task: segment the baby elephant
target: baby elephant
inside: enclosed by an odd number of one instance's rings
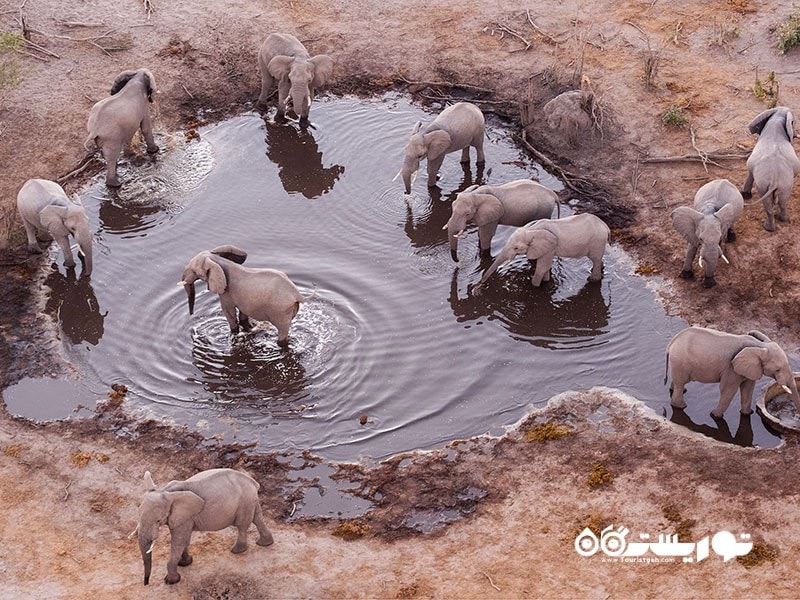
[[[498,186],[476,185],[469,187],[457,195],[452,205],[452,215],[443,229],[447,229],[450,245],[452,259],[457,262],[458,239],[463,233],[468,222],[473,222],[478,226],[479,248],[482,254],[490,252],[491,241],[499,224],[515,226],[521,226],[531,221],[551,217],[554,210],[558,205],[558,197],[556,193],[537,182],[525,179],[515,181]]]
[[[690,279],[694,277],[692,266],[696,253],[700,249],[699,263],[705,274],[702,285],[706,288],[712,287],[715,283],[714,275],[719,257],[727,263],[727,259],[723,253],[721,245],[723,241],[731,242],[735,240],[734,224],[744,207],[742,195],[734,185],[725,179],[717,179],[702,186],[695,195],[694,208],[686,207],[679,207],[672,212],[671,217],[674,227],[688,241],[688,248],[680,278]]]
[[[89,222],[84,208],[76,197],[75,202],[69,199],[61,186],[52,181],[41,179],[31,179],[24,184],[18,193],[17,208],[26,230],[29,253],[42,253],[36,238],[37,232],[45,232],[57,241],[64,255],[64,264],[71,269],[75,264],[68,237],[72,235],[78,243],[78,251],[83,263],[83,274],[89,276],[92,271],[92,237],[89,227]]]
[[[152,551],[160,525],[167,523],[171,536],[171,546],[165,582],[171,584],[179,582],[181,578],[176,566],[188,566],[193,562],[188,548],[193,531],[217,531],[233,525],[238,529],[238,536],[231,552],[240,553],[247,549],[247,531],[251,523],[255,523],[260,536],[256,543],[266,547],[273,543],[272,535],[266,527],[258,497],[259,484],[247,474],[236,470],[223,468],[203,471],[183,481],[171,481],[161,489],[157,489],[148,470],[144,477],[146,492],[141,502],[139,520],[136,528],[144,569],[144,585],[148,585],[152,566]]]
[[[526,254],[528,259],[537,261],[535,271],[531,279],[534,287],[538,287],[542,281],[549,281],[553,258],[557,256],[569,258],[578,258],[587,257],[593,262],[589,281],[599,281],[602,277],[602,259],[610,233],[609,227],[599,218],[594,215],[586,213],[555,220],[543,219],[519,229],[512,234],[503,249],[481,279],[478,285],[483,285],[499,267],[508,263],[518,254]]]
[[[718,404],[711,412],[713,418],[722,418],[738,389],[740,394],[742,414],[750,414],[753,393],[756,381],[764,375],[774,378],[792,398],[796,407],[800,410],[800,400],[795,380],[784,351],[764,334],[758,331],[752,331],[742,335],[731,334],[707,328],[693,326],[683,330],[672,338],[666,349],[665,385],[670,374],[672,382],[670,389],[672,406],[683,409],[686,405],[683,396],[685,384],[690,381],[705,383],[719,382],[720,396]]]
[[[158,147],[154,140],[148,105],[155,90],[155,81],[151,72],[146,69],[124,71],[118,75],[112,85],[111,96],[96,103],[91,110],[87,125],[88,135],[84,144],[87,151],[91,151],[96,147],[101,149],[107,164],[106,184],[110,187],[117,187],[121,185],[117,177],[117,160],[121,152],[128,147],[135,132],[140,128],[147,146],[147,152],[153,154],[158,152]]]
[[[193,314],[195,295],[194,283],[198,278],[207,282],[209,290],[219,295],[221,307],[233,333],[237,333],[240,328],[245,331],[252,329],[248,317],[274,324],[278,330],[278,345],[288,346],[288,336],[290,323],[299,310],[300,303],[311,299],[314,295],[302,296],[292,281],[281,271],[264,268],[249,268],[241,266],[247,256],[246,252],[232,245],[225,245],[198,254],[188,262],[179,285],[184,286],[188,297],[189,313]]]
[[[416,123],[404,152],[405,156],[403,166],[393,180],[402,176],[406,194],[411,194],[412,174],[415,178],[421,160],[427,158],[428,186],[433,188],[436,184],[436,177],[446,154],[454,151],[462,150],[461,163],[469,163],[469,147],[474,146],[477,152],[477,164],[485,163],[483,144],[485,133],[485,122],[483,114],[477,106],[464,102],[459,102],[443,110],[434,121],[425,126],[420,122]]]

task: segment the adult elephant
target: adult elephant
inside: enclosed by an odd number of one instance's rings
[[[747,161],[748,173],[742,189],[743,198],[750,198],[752,194],[752,185],[755,184],[766,212],[766,219],[762,225],[768,231],[775,231],[775,219],[774,212],[776,204],[780,210],[777,216],[779,221],[788,221],[787,206],[791,192],[794,178],[800,171],[800,163],[792,144],[794,133],[794,116],[787,107],[777,107],[760,113],[748,126],[749,132],[760,134],[759,139]]]
[[[88,135],[84,144],[87,152],[100,147],[107,164],[106,184],[110,187],[117,187],[121,185],[117,176],[117,161],[121,152],[129,146],[135,132],[140,128],[149,154],[155,154],[159,150],[154,140],[149,108],[155,88],[155,81],[151,71],[143,69],[123,71],[114,80],[111,90],[111,96],[96,103],[91,110],[87,125]]]
[[[421,159],[427,159],[428,187],[436,186],[436,177],[446,154],[454,151],[462,150],[461,163],[469,163],[469,146],[476,147],[478,165],[485,163],[483,144],[485,133],[485,122],[483,114],[477,106],[464,102],[459,102],[443,110],[430,124],[423,126],[422,122],[417,122],[405,148],[403,165],[394,179],[402,176],[406,194],[411,194],[412,176],[416,176]]]
[[[29,253],[42,253],[37,240],[37,232],[49,234],[59,245],[64,255],[64,265],[69,268],[74,268],[75,264],[69,240],[70,235],[74,237],[78,244],[78,251],[83,263],[83,274],[89,276],[92,271],[92,237],[89,227],[89,222],[85,210],[77,196],[74,201],[69,199],[61,186],[52,181],[41,179],[31,179],[24,184],[18,193],[17,200],[17,207],[26,231]]]
[[[473,185],[458,194],[452,205],[452,215],[443,229],[447,229],[452,259],[457,262],[458,241],[468,223],[473,222],[478,226],[479,250],[481,254],[486,254],[490,251],[492,239],[499,224],[518,227],[535,220],[551,217],[554,210],[558,205],[558,197],[555,192],[537,182],[527,179],[514,181],[498,186],[485,185],[479,186]]]
[[[525,254],[530,261],[536,260],[536,267],[531,279],[533,287],[538,287],[542,281],[549,281],[553,258],[556,256],[570,258],[588,257],[592,262],[592,266],[589,281],[599,281],[602,277],[602,259],[610,233],[609,227],[597,216],[586,213],[555,220],[543,219],[520,228],[511,235],[503,249],[481,279],[477,287],[483,286],[499,267],[511,261],[519,254]]]
[[[777,343],[773,342],[764,334],[758,331],[752,331],[742,335],[732,334],[712,329],[692,326],[673,336],[666,349],[665,382],[671,377],[671,405],[683,409],[686,405],[683,397],[685,384],[690,381],[705,383],[719,383],[720,397],[717,405],[711,412],[711,417],[721,418],[739,389],[742,414],[750,414],[755,382],[765,375],[774,378],[791,397],[796,408],[800,411],[800,398],[794,377],[785,353]]]
[[[219,295],[221,307],[232,332],[236,333],[241,329],[247,331],[252,328],[248,317],[272,323],[278,330],[278,345],[288,346],[288,336],[290,323],[299,310],[300,303],[311,299],[314,295],[302,296],[294,284],[283,272],[273,269],[241,267],[247,256],[246,252],[232,245],[225,245],[198,254],[190,260],[185,269],[180,284],[186,289],[190,315],[193,314],[195,295],[194,282],[199,279],[207,282],[210,291]]]
[[[332,59],[326,55],[310,56],[304,45],[293,35],[281,33],[273,33],[268,36],[259,49],[258,60],[261,77],[261,91],[257,104],[262,107],[266,106],[274,81],[278,80],[278,101],[276,118],[280,120],[285,119],[285,112],[290,100],[301,124],[307,123],[311,104],[316,90],[327,82],[332,75],[334,64]]]

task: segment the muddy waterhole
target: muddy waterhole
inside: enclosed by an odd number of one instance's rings
[[[558,190],[562,185],[522,154],[499,123],[487,128],[486,170],[477,173],[473,148],[469,170],[462,169],[456,152],[445,158],[438,189],[428,190],[424,165],[410,197],[393,178],[402,163],[402,151],[415,122],[433,117],[398,95],[367,101],[350,98],[316,101],[310,115],[314,127],[303,131],[296,123],[272,124],[253,112],[200,129],[200,139],[185,143],[181,134],[158,143],[172,148],[155,159],[122,169],[123,186],[118,192],[107,189],[102,175],[81,195],[98,238],[91,281],[66,272],[53,248],[53,270],[47,277],[47,309],[59,323],[65,353],[82,375],[77,383],[25,380],[5,392],[9,412],[39,420],[86,414],[76,407],[104,397],[112,382],[128,385],[127,409],[138,418],[159,418],[226,441],[257,442],[257,451],[309,449],[332,460],[375,458],[486,432],[497,433],[558,392],[601,385],[620,388],[683,426],[740,445],[774,446],[780,441],[756,416],[740,419],[736,400],[720,424],[708,416],[718,397],[717,385],[689,384],[687,412],[671,410],[664,380],[664,346],[687,323],[665,315],[655,293],[633,272],[634,264],[617,245],[607,249],[603,281],[588,283],[589,260],[555,260],[552,283],[532,289],[529,263],[521,256],[475,296],[472,290],[488,263],[479,261],[474,227],[460,240],[458,264],[451,260],[444,225],[457,192],[474,183],[498,184],[531,176]],[[184,290],[176,285],[188,260],[199,251],[231,243],[249,252],[245,266],[275,268],[286,272],[304,293],[317,292],[292,321],[289,350],[278,347],[276,329],[258,326],[248,334],[231,335],[216,297],[200,281],[194,315],[189,315]],[[513,229],[500,226],[491,251],[498,253]]]

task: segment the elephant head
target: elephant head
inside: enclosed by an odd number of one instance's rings
[[[721,257],[727,264],[728,261],[723,252],[721,246],[723,236],[733,225],[736,215],[734,205],[727,204],[712,214],[705,214],[689,207],[680,207],[674,210],[671,216],[673,224],[678,233],[694,246],[699,246],[700,255],[699,262],[704,271],[703,287],[710,288],[715,284],[714,275],[718,261]]]
[[[307,120],[313,95],[315,89],[322,86],[331,77],[333,70],[333,61],[328,55],[319,55],[309,58],[294,56],[279,55],[272,58],[268,64],[267,69],[271,76],[281,81],[288,79],[290,86],[290,92],[286,100],[287,106],[290,98],[295,112],[301,120]]]
[[[451,143],[450,134],[443,130],[426,131],[421,122],[417,122],[404,151],[404,159],[403,166],[394,179],[402,176],[406,194],[410,194],[413,181],[419,168],[420,161],[425,158],[429,161],[435,160],[446,153]],[[429,186],[433,186],[436,182],[428,181]]]
[[[765,135],[764,128],[767,127],[772,136],[785,134],[790,143],[794,136],[794,119],[793,115],[789,109],[785,107],[777,107],[764,111],[756,116],[748,126],[749,133]]]
[[[208,251],[204,251],[198,254],[189,261],[183,273],[182,280],[177,284],[184,287],[187,294],[189,310],[189,315],[193,314],[195,298],[195,291],[194,284],[196,280],[200,279],[206,282],[210,291],[217,294],[223,294],[227,288],[227,278],[223,269],[215,260],[217,256],[234,262],[238,264],[243,264],[247,256],[246,252],[232,245],[223,245]]]
[[[479,186],[473,185],[458,194],[452,205],[452,214],[445,227],[447,229],[452,259],[458,262],[457,251],[459,238],[463,233],[468,222],[473,221],[478,227],[494,222],[498,222],[502,216],[504,211],[503,205],[497,197],[491,194],[479,193],[475,191]]]
[[[152,479],[151,474],[147,471],[144,477],[146,491],[141,503],[139,518],[136,529],[144,570],[144,585],[148,585],[152,568],[152,550],[161,525],[167,524],[171,530],[185,523],[202,510],[205,502],[201,497],[190,491],[158,491]]]
[[[529,260],[536,260],[543,256],[554,254],[558,241],[556,235],[546,229],[520,228],[512,234],[503,249],[483,276],[478,285],[483,285],[499,267],[511,262],[519,254],[525,254]]]
[[[131,79],[138,77],[143,83],[147,98],[149,102],[153,102],[152,95],[156,88],[155,80],[151,72],[147,69],[140,69],[136,70],[130,70],[124,71],[117,75],[112,85],[110,93],[112,96],[116,94],[126,86]]]
[[[785,353],[777,343],[769,341],[762,346],[746,347],[741,350],[733,357],[731,364],[734,371],[739,375],[756,382],[764,375],[771,377],[782,386],[785,392],[790,395],[796,408],[800,411],[800,398],[794,376]]]
[[[93,263],[92,256],[92,236],[90,232],[88,218],[83,206],[77,198],[72,201],[67,201],[65,206],[56,204],[48,205],[40,211],[39,216],[41,224],[53,238],[66,240],[71,234],[78,244],[78,252],[84,262],[84,274],[91,275]],[[71,254],[66,258],[71,262]]]

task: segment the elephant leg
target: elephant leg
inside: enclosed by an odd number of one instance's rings
[[[240,310],[238,317],[238,323],[241,328],[241,330],[247,332],[252,330],[252,325],[250,322],[249,317]]]
[[[149,113],[145,109],[145,114],[140,124],[142,135],[146,143],[148,153],[153,154],[158,153],[159,149],[154,139],[151,119]]]
[[[167,566],[167,574],[164,581],[168,584],[174,584],[179,582],[181,577],[177,570],[177,567],[182,557],[187,553],[192,531],[192,525],[190,521],[170,529],[171,535],[171,543],[170,554]]]
[[[742,195],[744,199],[750,199],[752,196],[752,188],[754,181],[754,179],[752,174],[748,169],[748,173],[743,186],[741,190],[740,190]]]
[[[773,203],[773,199],[770,195],[770,197],[763,197],[763,203],[766,214],[766,219],[763,224],[764,229],[771,232],[775,231],[774,210]]]
[[[117,143],[104,143],[102,149],[103,155],[107,165],[107,172],[106,183],[107,187],[120,187],[120,183],[117,177],[117,161],[122,149],[122,145]]]
[[[269,74],[266,68],[262,67],[261,80],[261,91],[257,103],[260,106],[266,106],[274,82],[274,78]]]
[[[478,233],[479,241],[479,250],[481,253],[490,251],[491,246],[491,242],[496,231],[498,223],[494,222],[479,227]]]
[[[711,412],[711,416],[715,418],[721,418],[729,406],[736,392],[739,388],[739,383],[738,379],[724,373],[720,382],[720,396],[718,404]]]
[[[274,323],[278,330],[278,345],[286,349],[289,345],[288,336],[289,338],[289,321],[285,321],[287,322]]]
[[[672,380],[670,390],[670,403],[673,407],[682,409],[686,407],[686,403],[683,397],[685,390],[685,385],[689,380],[680,373],[676,373],[674,365],[672,371],[671,369],[670,376]]]
[[[277,120],[281,121],[285,120],[285,112],[287,99],[289,98],[290,88],[290,84],[288,78],[286,78],[279,81],[278,86],[278,101],[276,117]]]
[[[732,226],[727,230],[726,243],[730,243],[735,242],[736,238],[736,234]]]
[[[260,536],[256,543],[261,546],[270,546],[273,542],[273,537],[266,525],[260,505],[256,501],[256,505],[253,518],[253,522],[256,526]]]
[[[603,267],[602,252],[599,256],[595,254],[589,257],[592,262],[592,268],[589,277],[589,281],[601,281],[603,274]]]
[[[193,560],[191,556],[188,551],[188,545],[182,553],[179,561],[178,562],[178,566],[188,566],[192,564]]]
[[[220,297],[220,301],[223,313],[228,323],[232,333],[238,333],[239,327],[237,316],[237,308],[226,298]]]
[[[479,136],[476,140],[474,140],[472,145],[476,148],[477,158],[477,164],[481,165],[485,164],[485,158],[483,149],[484,137],[484,133],[482,130]]]
[[[693,268],[693,264],[698,248],[698,244],[689,243],[687,249],[686,257],[680,275],[681,278],[686,279],[694,279]]]
[[[64,255],[64,265],[69,268],[75,268],[75,263],[72,251],[70,245],[68,236],[60,236],[60,235],[55,238],[62,251]]]
[[[437,176],[444,159],[444,153],[442,155],[433,159],[429,158],[427,162],[428,182],[428,187],[435,187],[437,180]]]
[[[543,281],[550,281],[550,270],[552,266],[553,256],[549,256],[542,256],[537,259],[536,269],[531,279],[533,287],[539,287]]]
[[[784,192],[783,190],[779,190],[774,194],[776,194],[779,210],[777,217],[778,220],[782,222],[788,222],[789,220],[787,210],[787,206],[789,198],[789,194]]]
[[[460,162],[463,163],[469,163],[470,159],[469,158],[469,145],[462,150],[462,154]]]
[[[740,411],[742,415],[748,415],[752,414],[752,399],[756,381],[747,379],[739,386],[740,399],[741,403]]]
[[[39,246],[36,235],[37,231],[37,227],[29,223],[23,219],[25,229],[27,238],[28,246],[28,252],[36,254],[41,254],[42,250]]]

